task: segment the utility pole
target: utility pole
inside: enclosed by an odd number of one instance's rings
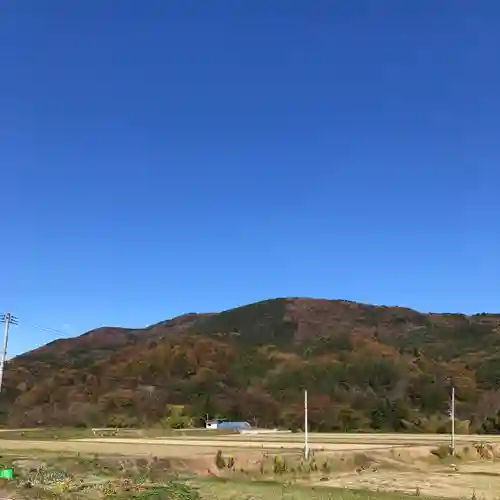
[[[308,431],[308,394],[307,390],[305,390],[304,397],[304,419],[305,441],[304,454],[306,461],[309,457],[309,452]]]
[[[451,422],[451,454],[454,455],[455,453],[455,389],[453,385],[451,395],[451,408],[450,412]]]
[[[0,322],[5,324],[4,333],[4,338],[2,354],[0,364],[0,392],[2,391],[3,385],[3,379],[6,360],[7,353],[8,339],[9,329],[10,325],[18,325],[18,319],[8,312],[7,312],[0,317]]]

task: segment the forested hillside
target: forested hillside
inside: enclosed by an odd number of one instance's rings
[[[446,430],[450,388],[453,383],[457,396],[457,413],[462,429],[472,432],[500,432],[500,352],[500,315],[421,314],[410,309],[373,306],[343,301],[304,299],[274,299],[215,314],[190,314],[143,329],[100,328],[74,339],[60,340],[16,358],[7,365],[6,387],[1,400],[1,423],[16,426],[50,425],[54,424],[95,426],[184,425],[199,423],[205,415],[241,418],[260,426],[301,428],[303,417],[303,389],[308,388],[311,428],[324,431],[379,430],[442,432]]]

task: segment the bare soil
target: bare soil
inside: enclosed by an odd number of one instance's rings
[[[364,466],[332,474],[331,479],[316,484],[337,488],[362,489],[384,492],[395,492],[427,497],[456,498],[475,498],[487,500],[498,499],[500,491],[500,445],[490,445],[484,453],[479,454],[473,446],[457,447],[457,456],[441,459],[434,455],[435,447],[425,446],[398,448],[366,453]]]
[[[456,457],[439,457],[434,453],[440,445],[442,449],[448,441],[447,436],[419,435],[375,435],[371,434],[341,435],[316,435],[311,435],[311,447],[320,469],[323,463],[329,462],[328,470],[297,479],[305,485],[404,493],[423,497],[497,499],[500,493],[500,436],[459,436]],[[299,460],[303,443],[301,435],[267,436],[220,436],[207,438],[186,436],[143,439],[108,438],[67,439],[63,440],[1,439],[0,446],[1,450],[33,454],[35,449],[41,452],[71,453],[108,455],[141,456],[178,459],[177,464],[184,463],[185,469],[202,476],[220,476],[219,472],[214,465],[214,458],[217,450],[223,450],[224,456],[234,457],[236,461],[236,474],[244,470],[248,478],[254,476],[258,479],[258,469],[264,455],[278,455],[289,461],[291,470]],[[278,479],[288,480],[288,472]],[[482,447],[473,443],[483,442]],[[226,470],[226,477],[231,475]]]

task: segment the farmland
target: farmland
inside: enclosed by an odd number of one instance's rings
[[[307,498],[336,498],[336,496],[312,496],[317,495],[334,495],[338,489],[353,491],[357,490],[452,498],[497,498],[500,487],[500,475],[497,470],[500,453],[500,436],[488,436],[486,443],[484,437],[469,435],[457,436],[457,453],[453,458],[446,453],[449,435],[369,434],[310,434],[310,444],[313,455],[311,463],[306,464],[302,456],[303,434],[204,436],[202,432],[195,435],[174,435],[150,437],[90,437],[76,434],[72,439],[66,433],[63,438],[43,436],[33,440],[26,431],[22,438],[13,439],[19,431],[5,431],[0,433],[0,447],[4,456],[27,456],[45,460],[87,456],[97,460],[103,457],[120,461],[164,461],[172,471],[190,476],[190,483],[199,485],[203,494],[201,498],[236,498],[236,492],[248,491],[249,498],[271,498],[279,484],[288,484],[287,498],[306,498],[304,491],[309,491]],[[230,467],[216,465],[216,456],[225,463],[231,463]]]

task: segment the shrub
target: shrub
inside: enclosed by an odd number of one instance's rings
[[[218,469],[221,470],[225,468],[226,468],[226,462],[223,456],[223,454],[221,450],[218,450],[216,454],[215,460],[215,464]]]

